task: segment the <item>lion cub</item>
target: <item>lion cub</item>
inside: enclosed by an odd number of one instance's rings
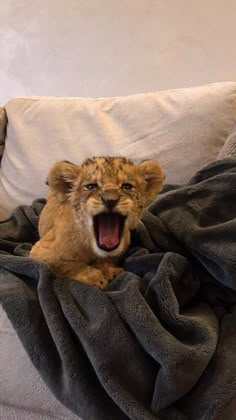
[[[41,239],[33,246],[30,256],[35,259],[43,261],[49,265],[53,271],[80,281],[90,283],[100,288],[104,287],[123,269],[116,266],[117,260],[127,249],[130,243],[130,231],[136,228],[142,215],[143,209],[153,201],[162,187],[164,175],[161,167],[157,162],[148,160],[136,165],[130,160],[120,157],[94,157],[85,161],[80,167],[66,161],[56,163],[49,172],[48,181],[50,190],[46,204],[41,214],[39,222],[39,234]]]

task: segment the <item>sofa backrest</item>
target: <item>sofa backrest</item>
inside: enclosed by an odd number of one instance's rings
[[[0,172],[0,183],[1,211],[4,216],[16,206],[20,204],[30,204],[34,198],[45,196],[47,192],[45,181],[49,167],[57,160],[68,160],[78,164],[90,155],[123,155],[137,161],[145,159],[155,159],[160,161],[166,173],[166,183],[185,183],[197,169],[216,158],[236,121],[236,83],[226,82],[192,88],[120,97],[93,99],[82,98],[22,97],[10,100],[5,107],[8,122],[5,143]]]

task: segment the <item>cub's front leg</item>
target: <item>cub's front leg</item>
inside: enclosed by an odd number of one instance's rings
[[[54,272],[66,277],[69,277],[75,280],[78,280],[82,282],[92,284],[101,289],[106,287],[109,283],[107,275],[106,277],[101,270],[85,264],[81,264],[74,260],[66,259],[59,255],[53,250],[49,248],[51,237],[48,242],[47,237],[51,235],[49,233],[39,241],[33,246],[29,256],[32,258],[47,263]]]

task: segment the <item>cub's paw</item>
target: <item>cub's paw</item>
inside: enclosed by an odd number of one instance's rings
[[[92,267],[89,267],[89,268],[83,271],[77,273],[73,278],[79,281],[86,283],[91,284],[101,289],[105,288],[108,285],[109,281],[108,280],[101,271]]]
[[[108,262],[104,261],[97,261],[94,266],[97,269],[103,273],[104,277],[107,281],[108,282],[112,281],[118,274],[124,271],[123,268],[119,267],[116,266]]]
[[[103,272],[104,276],[108,282],[112,281],[118,274],[124,271],[123,268],[117,267],[105,267],[107,268],[101,271]]]

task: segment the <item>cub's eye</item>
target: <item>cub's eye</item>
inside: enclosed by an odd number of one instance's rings
[[[93,190],[97,189],[98,185],[97,183],[93,183],[85,185],[85,188],[88,190]]]
[[[125,190],[130,190],[134,188],[134,186],[132,184],[128,183],[123,183],[122,185],[122,189]]]

